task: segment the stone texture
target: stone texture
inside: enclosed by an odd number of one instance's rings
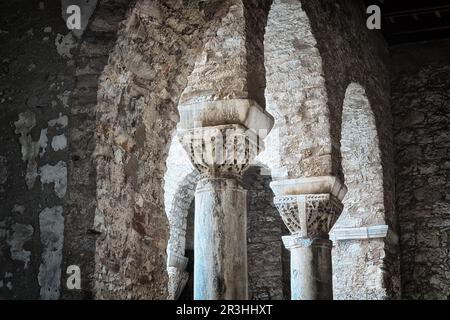
[[[105,220],[105,231],[97,238],[96,271],[96,290],[98,298],[167,298],[166,249],[169,232],[163,204],[163,180],[168,148],[177,119],[176,106],[198,55],[209,38],[214,37],[224,18],[228,14],[230,3],[217,1],[207,4],[196,2],[186,4],[179,1],[140,1],[130,13],[119,34],[118,42],[110,58],[110,64],[105,68],[99,90],[99,102],[97,108],[96,148],[97,192],[98,204],[96,215]]]
[[[329,234],[340,228],[354,228],[381,225],[386,224],[385,207],[385,194],[382,163],[379,146],[379,139],[373,112],[365,91],[360,85],[353,83],[347,88],[343,105],[341,146],[342,166],[348,191],[343,201],[344,211]],[[384,277],[384,260],[386,256],[383,250],[389,250],[382,240],[373,241],[365,240],[344,240],[335,242],[333,253],[334,298],[339,300],[344,299],[385,299],[389,298],[385,288]],[[398,273],[398,264],[396,262],[395,269],[390,272]],[[349,268],[354,271],[348,272]]]
[[[286,295],[287,288],[284,287],[283,280],[283,273],[289,273],[289,269],[283,270],[282,257],[283,251],[288,251],[283,247],[281,236],[286,234],[282,220],[273,204],[273,194],[270,189],[269,185],[271,178],[260,173],[261,168],[255,167],[251,167],[244,175],[244,184],[248,192],[247,235],[248,274],[249,284],[249,299],[256,300],[276,300],[289,299],[289,295]]]
[[[375,119],[374,121],[378,137],[379,149],[383,180],[383,193],[382,200],[384,207],[383,218],[393,231],[397,232],[397,224],[394,212],[394,188],[392,118],[390,110],[390,100],[389,75],[386,64],[388,56],[387,48],[379,33],[369,30],[365,26],[364,6],[353,1],[342,0],[331,2],[302,1],[303,8],[309,19],[312,33],[317,41],[317,47],[320,52],[327,96],[327,106],[329,114],[331,147],[331,164],[324,170],[329,170],[338,176],[344,176],[345,184],[347,180],[345,173],[345,152],[341,148],[346,145],[340,141],[345,135],[345,125],[342,124],[345,95],[351,83],[357,83],[364,89]],[[400,293],[400,279],[398,267],[398,249],[395,244],[386,242],[385,247],[385,257],[383,261],[383,285],[379,288],[382,293],[386,289],[388,298],[398,298]],[[355,267],[352,272],[363,277],[363,273]],[[334,286],[345,288],[345,284],[337,282]],[[368,247],[363,251],[371,251],[367,245],[361,244]],[[358,281],[365,281],[361,277]],[[347,16],[346,20],[340,17]],[[353,192],[349,187],[349,193]]]
[[[65,104],[65,97],[73,91],[75,70],[74,61],[61,53],[75,53],[77,42],[58,43],[58,49],[54,41],[68,33],[64,23],[61,19],[59,1],[46,1],[44,8],[40,10],[39,1],[25,1],[1,2],[0,7],[1,16],[0,39],[2,45],[0,50],[0,187],[0,278],[4,285],[0,289],[0,299],[30,299],[49,298],[56,299],[61,297],[61,283],[58,273],[62,268],[61,258],[65,227],[61,222],[66,213],[64,206],[66,198],[63,183],[56,182],[58,193],[55,192],[54,179],[48,179],[56,173],[53,169],[58,163],[64,167],[67,163],[68,153],[64,151],[55,152],[50,145],[53,137],[64,135],[67,139],[68,133],[67,127],[50,125],[51,121],[60,117],[67,117],[70,111]],[[41,217],[41,213],[47,208],[59,208],[57,216],[50,215]],[[66,173],[59,171],[57,181],[63,182],[67,177]],[[50,235],[50,228],[54,230],[55,234]],[[59,228],[52,228],[54,222]]]
[[[83,32],[69,32],[62,17],[67,1],[19,0],[0,4],[0,59],[0,298],[90,299],[168,298],[170,272],[166,258],[168,250],[191,258],[192,231],[186,221],[199,174],[186,164],[186,153],[168,152],[179,117],[176,106],[223,100],[250,99],[274,116],[276,125],[266,140],[266,150],[254,162],[270,169],[274,179],[335,175],[343,179],[349,190],[337,228],[386,225],[391,233],[400,233],[403,299],[445,299],[449,298],[448,219],[448,128],[449,42],[408,45],[391,48],[390,73],[386,66],[388,53],[379,33],[365,29],[364,7],[353,0],[323,1],[253,1],[109,0],[81,2],[89,15],[83,17]],[[275,214],[267,179],[257,176],[250,181],[248,222],[249,294],[254,299],[289,298],[289,254],[281,247],[280,235],[288,232]],[[387,299],[400,297],[399,250],[394,236],[383,239],[337,241],[333,247],[334,291],[336,299]],[[81,266],[82,290],[68,290],[65,286],[67,266]],[[394,196],[394,146],[392,136],[392,113],[395,121],[396,200]],[[177,269],[174,284],[187,275]]]

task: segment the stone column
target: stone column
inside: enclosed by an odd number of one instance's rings
[[[189,154],[192,163],[202,175],[197,185],[195,196],[194,277],[194,300],[248,299],[246,230],[247,200],[247,193],[241,182],[242,175],[262,148],[262,139],[272,127],[273,119],[252,100],[229,100],[227,101],[217,101],[179,107],[181,120],[178,127],[179,140]]]
[[[194,300],[248,299],[247,280],[246,220],[247,211],[247,193],[238,180],[223,178],[207,178],[199,182],[196,190],[195,209],[194,290]]]
[[[275,194],[274,202],[284,222],[292,235],[283,237],[283,241],[286,247],[291,253],[291,300],[329,300],[333,298],[332,279],[332,262],[331,253],[332,245],[328,234],[341,213],[343,207],[341,202],[346,193],[347,189],[336,177],[330,176],[316,177],[275,181],[271,183],[271,187]]]

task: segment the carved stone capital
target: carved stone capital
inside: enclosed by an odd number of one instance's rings
[[[262,146],[257,136],[240,125],[225,125],[220,126],[182,130],[178,131],[180,141],[189,156],[194,167],[205,177],[223,178],[240,177],[261,150]]]
[[[326,176],[324,177],[318,177],[277,181],[271,182],[271,187],[275,194],[274,203],[291,234],[301,238],[317,238],[328,239],[328,234],[342,212],[343,206],[341,201],[345,195],[347,189],[336,177]]]
[[[178,125],[178,130],[219,126],[227,124],[237,124],[257,132],[264,131],[268,132],[272,129],[274,121],[273,117],[269,114],[254,101],[249,99],[232,99],[230,100],[207,101],[186,105],[179,105],[178,108],[180,116],[180,121]]]
[[[223,178],[240,178],[244,172],[264,147],[263,140],[273,126],[273,118],[269,115],[254,102],[250,100],[230,100],[228,101],[219,101],[205,102],[193,105],[179,106],[180,120],[177,131],[180,142],[190,157],[192,163],[195,167],[204,177]]]

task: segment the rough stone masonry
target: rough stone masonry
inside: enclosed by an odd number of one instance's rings
[[[327,203],[308,202],[310,215],[302,227],[287,229],[297,220],[282,220],[283,213],[298,212],[298,205],[278,212],[269,183],[328,177],[340,181],[348,188],[339,217],[329,235],[332,245],[332,278],[333,299],[448,299],[450,295],[450,198],[449,107],[450,91],[450,45],[448,40],[390,46],[378,31],[367,30],[364,2],[351,0],[212,0],[208,1],[156,0],[96,0],[82,1],[19,0],[0,2],[0,235],[0,299],[173,299],[193,296],[194,216],[197,209],[192,205],[196,188],[202,177],[176,137],[180,106],[193,109],[192,105],[225,106],[247,104],[273,117],[274,125],[264,143],[264,149],[236,183],[247,189],[246,226],[240,226],[247,246],[248,293],[249,299],[291,299],[290,255],[281,238],[306,227],[315,235],[332,221],[322,221],[330,212]],[[83,14],[81,30],[69,31],[66,24],[68,4],[79,4]],[[81,268],[81,289],[67,289],[67,268],[73,264]],[[231,114],[230,119],[249,119],[252,115]],[[220,112],[214,111],[203,119],[211,119]],[[295,193],[286,196],[304,197]]]

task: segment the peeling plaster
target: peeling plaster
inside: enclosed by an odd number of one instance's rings
[[[34,185],[37,174],[37,164],[35,159],[39,156],[42,157],[45,153],[48,141],[47,134],[47,129],[42,129],[40,135],[39,140],[35,142],[29,133],[36,125],[36,121],[35,114],[29,111],[19,114],[19,120],[14,123],[16,128],[15,133],[20,135],[19,141],[21,145],[22,160],[27,163],[26,174],[25,178],[28,189],[32,189]]]
[[[24,214],[25,210],[25,207],[21,205],[17,204],[15,204],[12,210],[12,213]]]
[[[76,41],[73,36],[72,33],[68,33],[67,35],[63,35],[58,33],[55,39],[55,44],[57,51],[59,55],[65,58],[72,58],[72,54],[71,51],[72,49],[77,47],[77,45]]]
[[[42,262],[39,268],[38,281],[41,288],[40,291],[40,299],[50,300],[59,299],[60,290],[62,252],[64,237],[64,225],[63,208],[60,206],[50,208],[46,208],[40,213],[39,218],[41,241],[44,248],[42,255]]]
[[[27,111],[19,114],[19,120],[14,123],[16,128],[15,133],[20,135],[19,140],[21,144],[22,158],[23,161],[29,161],[37,157],[38,155],[42,157],[44,155],[48,140],[47,137],[47,129],[42,129],[41,131],[39,140],[36,142],[33,141],[31,135],[29,135],[30,131],[35,127],[36,121],[34,113]]]
[[[9,272],[5,272],[4,278],[1,280],[0,281],[0,288],[4,286],[8,289],[11,290],[13,289],[12,282],[8,280],[13,278],[13,274]]]
[[[28,269],[28,264],[30,260],[31,252],[23,249],[24,244],[31,239],[32,234],[33,236],[34,230],[31,225],[27,225],[16,223],[12,225],[12,235],[8,235],[7,242],[10,247],[11,259],[24,262],[24,269]]]
[[[64,134],[60,135],[53,137],[51,145],[54,151],[57,151],[65,149],[67,145],[67,140]]]
[[[57,129],[61,129],[67,127],[68,123],[68,119],[67,115],[62,115],[60,112],[59,118],[53,119],[49,121],[48,122],[49,127],[56,127]]]
[[[39,169],[40,180],[42,184],[50,183],[54,183],[54,188],[55,192],[59,198],[63,198],[65,196],[67,187],[67,171],[66,162],[60,161],[54,166],[48,164],[44,166]]]

